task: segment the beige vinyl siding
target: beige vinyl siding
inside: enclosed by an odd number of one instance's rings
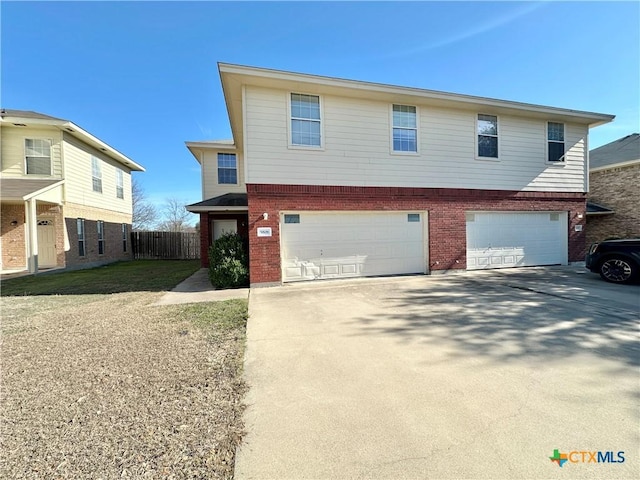
[[[61,146],[62,136],[60,131],[56,129],[42,128],[7,126],[5,123],[0,130],[1,142],[2,175],[14,177],[26,175],[25,150],[25,139],[49,139],[52,143],[51,148],[52,176],[47,178],[62,178]],[[39,177],[43,176],[29,175],[30,178]]]
[[[99,208],[130,215],[132,211],[131,184],[131,175],[129,169],[98,151],[81,142],[73,136],[64,134],[64,152],[66,187],[66,201],[78,205]],[[92,176],[92,155],[101,160],[102,185],[102,193],[93,191]],[[123,173],[123,179],[124,199],[118,198],[116,192],[116,169],[121,169]]]
[[[240,153],[231,151],[215,150],[207,150],[201,153],[202,158],[203,199],[208,199],[228,193],[246,193],[246,186],[244,180],[244,169],[243,158]],[[228,184],[218,184],[217,153],[236,153],[238,185]]]
[[[288,147],[289,121],[287,98],[290,92],[253,87],[246,87],[245,154],[248,164],[247,183],[264,183],[451,188],[583,192],[585,188],[584,144],[587,133],[587,127],[565,124],[567,159],[563,166],[546,163],[546,120],[499,115],[499,161],[476,160],[476,114],[493,112],[447,109],[418,104],[419,126],[419,155],[393,154],[391,148],[390,103],[323,95],[322,128],[324,135],[322,149]]]

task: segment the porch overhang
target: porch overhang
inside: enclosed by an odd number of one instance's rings
[[[0,178],[0,201],[10,203],[20,203],[34,199],[60,205],[62,203],[61,186],[66,182],[63,180],[36,179],[22,178],[5,178]]]
[[[196,213],[208,213],[206,212],[217,213],[232,212],[237,213],[248,212],[248,202],[246,193],[228,193],[223,195],[215,197],[196,203],[186,206],[186,208],[189,212]]]
[[[587,206],[586,213],[587,216],[598,216],[609,215],[616,214],[614,210],[604,206],[591,202],[587,202]]]

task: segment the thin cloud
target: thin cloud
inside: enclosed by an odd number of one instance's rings
[[[439,39],[436,41],[427,43],[408,50],[404,49],[399,53],[392,56],[406,56],[448,46],[482,34],[507,24],[540,8],[546,4],[546,0],[534,3],[525,5],[511,12],[506,13],[482,24],[476,26],[466,31],[457,33],[447,37]]]

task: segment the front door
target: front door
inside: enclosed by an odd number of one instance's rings
[[[224,234],[229,233],[237,233],[237,219],[231,219],[229,220],[213,220],[213,239],[214,241]]]
[[[38,251],[38,263],[39,267],[55,267],[57,264],[57,260],[55,238],[55,226],[52,220],[38,220],[37,225]]]

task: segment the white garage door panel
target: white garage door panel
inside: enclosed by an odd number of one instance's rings
[[[521,213],[493,212],[491,213],[467,213],[467,266],[468,270],[495,268],[505,268],[521,266],[567,264],[567,212],[534,212]]]
[[[420,222],[408,222],[408,212],[370,213],[326,213],[300,212],[300,223],[281,223],[281,234],[283,266],[283,278],[284,282],[300,280],[411,273],[424,273],[426,267],[424,236],[424,214],[420,214]]]

